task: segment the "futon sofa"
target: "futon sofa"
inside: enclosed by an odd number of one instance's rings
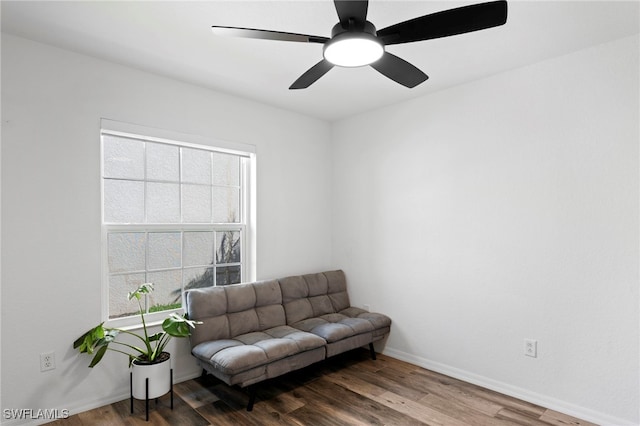
[[[251,412],[255,399],[255,384],[307,366],[343,352],[368,345],[372,356],[375,360],[374,342],[384,338],[390,331],[391,320],[387,316],[350,306],[344,271],[338,270],[235,285],[194,289],[185,292],[186,311],[189,318],[201,322],[193,331],[190,337],[191,351],[203,368],[203,373],[210,373],[227,384],[250,388],[247,410]]]

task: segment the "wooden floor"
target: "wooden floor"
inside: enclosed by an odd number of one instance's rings
[[[231,388],[211,376],[187,381],[174,386],[174,411],[170,409],[169,395],[160,398],[158,404],[151,403],[149,424],[145,422],[144,401],[135,401],[134,414],[130,414],[130,400],[126,400],[69,417],[51,424],[64,426],[83,425],[183,425],[187,426],[208,425],[314,425],[443,425],[447,426],[470,425],[593,425],[587,422],[429,371],[383,355],[374,361],[369,358],[369,351],[357,350],[333,358],[324,362],[263,383],[258,387],[256,402],[252,412],[246,412],[247,394],[236,387]]]

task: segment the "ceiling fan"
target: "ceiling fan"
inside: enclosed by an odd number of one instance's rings
[[[461,34],[503,25],[507,18],[507,2],[502,0],[464,6],[418,17],[378,30],[367,20],[368,0],[333,0],[340,22],[333,27],[330,38],[320,36],[256,29],[220,26],[212,26],[213,33],[220,35],[248,38],[323,44],[323,59],[304,73],[288,89],[300,89],[307,88],[335,66],[354,67],[369,65],[390,79],[408,88],[413,88],[428,79],[427,75],[408,62],[386,51],[384,46],[420,41]]]

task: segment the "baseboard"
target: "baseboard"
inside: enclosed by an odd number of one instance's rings
[[[101,398],[78,401],[77,403],[68,405],[63,409],[68,410],[68,415],[70,416],[97,408],[112,404],[130,398],[129,388],[120,393]],[[4,413],[0,413],[2,416],[0,423],[4,426],[30,426],[41,425],[53,421],[54,419],[4,419]],[[176,384],[199,377],[201,374],[201,370],[180,376],[174,378],[174,384]],[[62,414],[62,408],[57,413]]]
[[[522,388],[498,381],[460,369],[444,364],[413,355],[402,351],[387,347],[382,353],[389,356],[424,368],[457,379],[541,406],[553,410],[603,426],[638,426],[633,422],[618,418],[541,394]]]

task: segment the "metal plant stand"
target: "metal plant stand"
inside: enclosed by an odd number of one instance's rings
[[[145,397],[146,417],[146,421],[149,422],[149,378],[145,378]],[[132,415],[134,412],[134,408],[133,385],[133,374],[131,371],[130,376],[130,410]],[[170,369],[170,405],[172,411],[174,407],[173,379],[173,369]],[[158,398],[156,398],[156,405],[157,407]]]

